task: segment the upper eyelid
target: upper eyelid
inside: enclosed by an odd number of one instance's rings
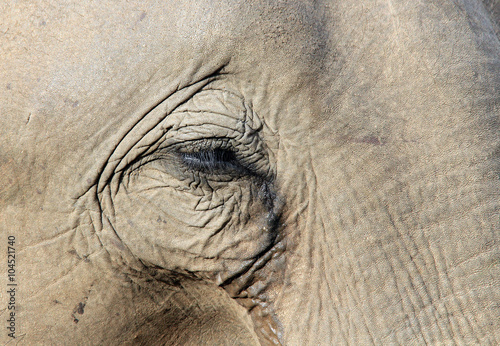
[[[241,96],[226,90],[210,89],[200,91],[189,101],[179,107],[169,114],[165,121],[164,127],[177,131],[177,135],[185,129],[189,132],[199,128],[203,131],[210,131],[209,127],[214,131],[220,132],[224,131],[227,137],[232,137],[241,139],[257,132],[262,128],[262,123],[254,115],[251,109]],[[200,124],[200,117],[204,120]],[[166,133],[167,138],[170,133]]]
[[[211,137],[228,138],[241,141],[249,137],[243,126],[240,126],[240,122],[231,123],[223,122],[218,123],[205,121],[201,124],[194,119],[191,124],[186,122],[165,134],[165,139],[168,141],[174,141],[179,140],[183,141],[190,140],[200,140]]]
[[[199,91],[189,100],[175,109],[166,116],[160,127],[164,135],[155,143],[155,149],[148,151],[149,158],[145,157],[141,161],[145,164],[154,160],[164,161],[164,168],[168,169],[182,163],[181,154],[212,148],[233,149],[236,154],[236,158],[243,167],[249,167],[258,175],[264,177],[272,177],[267,146],[260,136],[263,125],[258,116],[253,112],[251,104],[245,101],[244,97],[228,90],[216,89],[210,87]]]
[[[231,138],[220,136],[214,136],[210,137],[206,137],[184,141],[173,146],[178,152],[192,152],[198,150],[223,149],[236,148],[234,147],[238,147],[232,143],[234,140]]]
[[[246,120],[250,114],[248,104],[245,102],[244,97],[228,90],[209,88],[204,88],[195,94],[191,100],[176,108],[172,113],[209,113],[232,117],[238,120]]]

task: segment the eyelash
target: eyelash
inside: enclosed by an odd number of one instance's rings
[[[179,154],[184,164],[191,170],[212,174],[216,174],[236,172],[241,173],[248,170],[239,162],[234,151],[228,149],[218,148],[209,148],[211,149],[201,150],[190,152],[181,152]]]

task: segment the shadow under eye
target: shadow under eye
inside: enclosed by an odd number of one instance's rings
[[[180,156],[185,164],[189,169],[205,173],[220,174],[235,172],[239,172],[240,173],[246,170],[241,164],[233,151],[222,149],[209,149],[186,153],[180,153]]]

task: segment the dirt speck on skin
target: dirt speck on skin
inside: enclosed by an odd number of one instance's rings
[[[85,303],[80,302],[77,306],[76,308],[76,312],[79,314],[83,314],[84,312]]]
[[[83,315],[84,313],[84,309],[86,304],[85,300],[84,302],[79,302],[75,307],[71,316],[72,316],[74,324],[79,322],[79,320],[78,318],[76,318],[75,314]]]

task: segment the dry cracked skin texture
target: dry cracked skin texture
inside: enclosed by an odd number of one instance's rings
[[[258,1],[82,2],[45,1],[0,3],[0,115],[0,225],[2,240],[15,236],[17,282],[15,340],[6,333],[7,295],[1,294],[2,344],[116,345],[121,344],[292,344],[495,344],[500,342],[499,160],[500,50],[497,1]],[[1,288],[4,293],[8,276],[1,274]],[[0,263],[7,263],[6,252],[2,251]]]

